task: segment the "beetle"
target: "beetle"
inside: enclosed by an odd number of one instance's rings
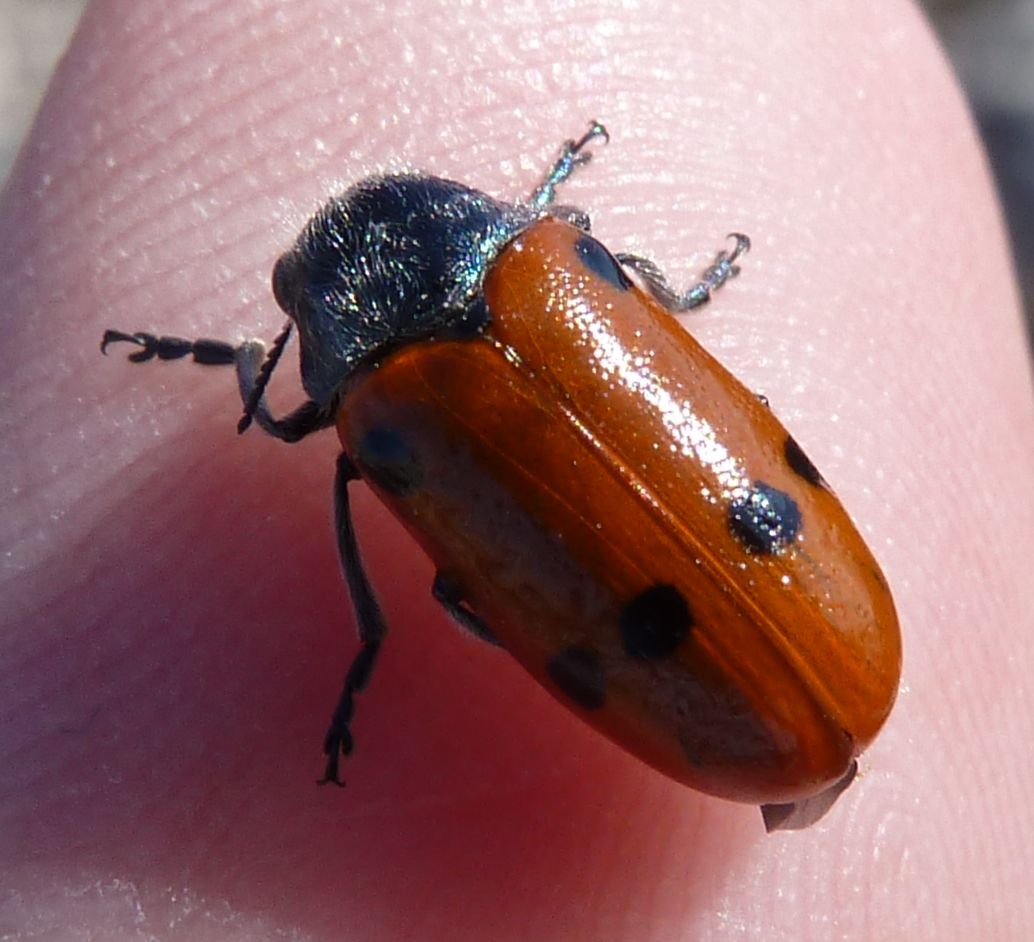
[[[274,267],[271,289],[289,319],[268,353],[259,340],[234,344],[108,330],[100,344],[134,343],[133,361],[182,358],[236,366],[244,410],[239,432],[253,423],[286,443],[335,425],[341,444],[334,489],[337,542],[361,640],[325,736],[325,782],[341,784],[339,761],[352,752],[355,697],[367,686],[386,633],[385,621],[364,569],[353,528],[348,487],[364,480],[411,532],[437,567],[431,592],[456,622],[477,637],[506,650],[555,697],[619,745],[678,782],[722,798],[760,804],[767,829],[804,827],[821,817],[856,773],[858,756],[885,722],[895,699],[901,664],[900,633],[891,594],[878,565],[831,488],[762,398],[749,391],[700,346],[672,315],[700,307],[735,274],[750,242],[736,233],[696,284],[679,294],[648,258],[610,252],[592,236],[587,213],[555,202],[557,188],[592,158],[591,142],[610,140],[604,125],[594,121],[582,138],[568,141],[528,200],[505,203],[460,183],[421,174],[371,176],[325,203]],[[305,403],[281,419],[270,414],[264,392],[293,329],[298,331]]]

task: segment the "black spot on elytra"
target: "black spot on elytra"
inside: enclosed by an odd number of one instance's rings
[[[623,609],[619,618],[619,628],[624,649],[629,656],[639,659],[663,658],[673,653],[689,634],[693,621],[689,608],[683,596],[673,585],[656,585],[636,596]]]
[[[415,488],[422,482],[422,473],[416,457],[401,435],[395,430],[386,426],[374,426],[365,433],[360,441],[355,458],[365,478],[386,491],[396,495],[405,495]]]
[[[801,515],[796,503],[789,495],[758,480],[747,495],[732,502],[729,507],[727,515],[728,524],[733,534],[752,551],[759,554],[775,554],[793,542],[801,527]]]
[[[589,648],[570,647],[550,657],[547,666],[547,673],[560,690],[579,706],[587,710],[596,710],[604,705],[606,698],[606,682],[597,654]]]
[[[609,252],[599,241],[587,234],[583,234],[578,239],[574,248],[583,263],[589,270],[620,290],[628,290],[633,284],[619,264]]]
[[[820,473],[792,436],[787,436],[784,445],[784,456],[790,468],[800,477],[813,486],[825,487],[825,482]]]

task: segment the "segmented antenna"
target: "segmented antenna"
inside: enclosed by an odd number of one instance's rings
[[[245,432],[250,426],[270,380],[272,374],[282,354],[291,333],[294,321],[289,318],[281,332],[274,341],[270,350],[260,368],[245,405],[244,411],[237,428],[239,434]]]

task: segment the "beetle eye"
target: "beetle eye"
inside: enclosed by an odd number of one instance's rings
[[[286,253],[277,260],[272,273],[272,290],[276,301],[283,311],[292,317],[296,315],[296,308],[300,293],[300,282],[298,266],[293,253]]]

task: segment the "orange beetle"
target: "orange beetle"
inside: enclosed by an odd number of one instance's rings
[[[142,347],[131,359],[193,357],[204,363],[236,363],[245,407],[241,431],[252,421],[287,442],[334,424],[343,446],[335,488],[339,547],[362,638],[325,740],[327,781],[339,783],[339,756],[351,752],[354,697],[367,683],[387,628],[361,564],[351,522],[347,483],[363,478],[409,529],[438,568],[432,593],[463,627],[508,651],[558,699],[620,745],[678,781],[715,796],[762,805],[768,828],[804,827],[822,815],[855,774],[856,759],[887,719],[899,683],[901,648],[894,606],[879,567],[830,488],[766,405],[720,366],[671,315],[702,304],[733,275],[749,242],[740,235],[686,294],[678,295],[646,258],[611,254],[591,236],[585,213],[553,204],[556,187],[590,158],[585,146],[607,132],[596,122],[579,141],[570,141],[528,201],[509,205],[451,181],[416,175],[373,177],[327,203],[274,270],[274,296],[291,318],[268,356],[260,343],[230,344],[107,331],[101,346],[125,340]],[[283,420],[272,417],[263,398],[268,379],[294,326],[300,334],[302,378],[309,400]]]

